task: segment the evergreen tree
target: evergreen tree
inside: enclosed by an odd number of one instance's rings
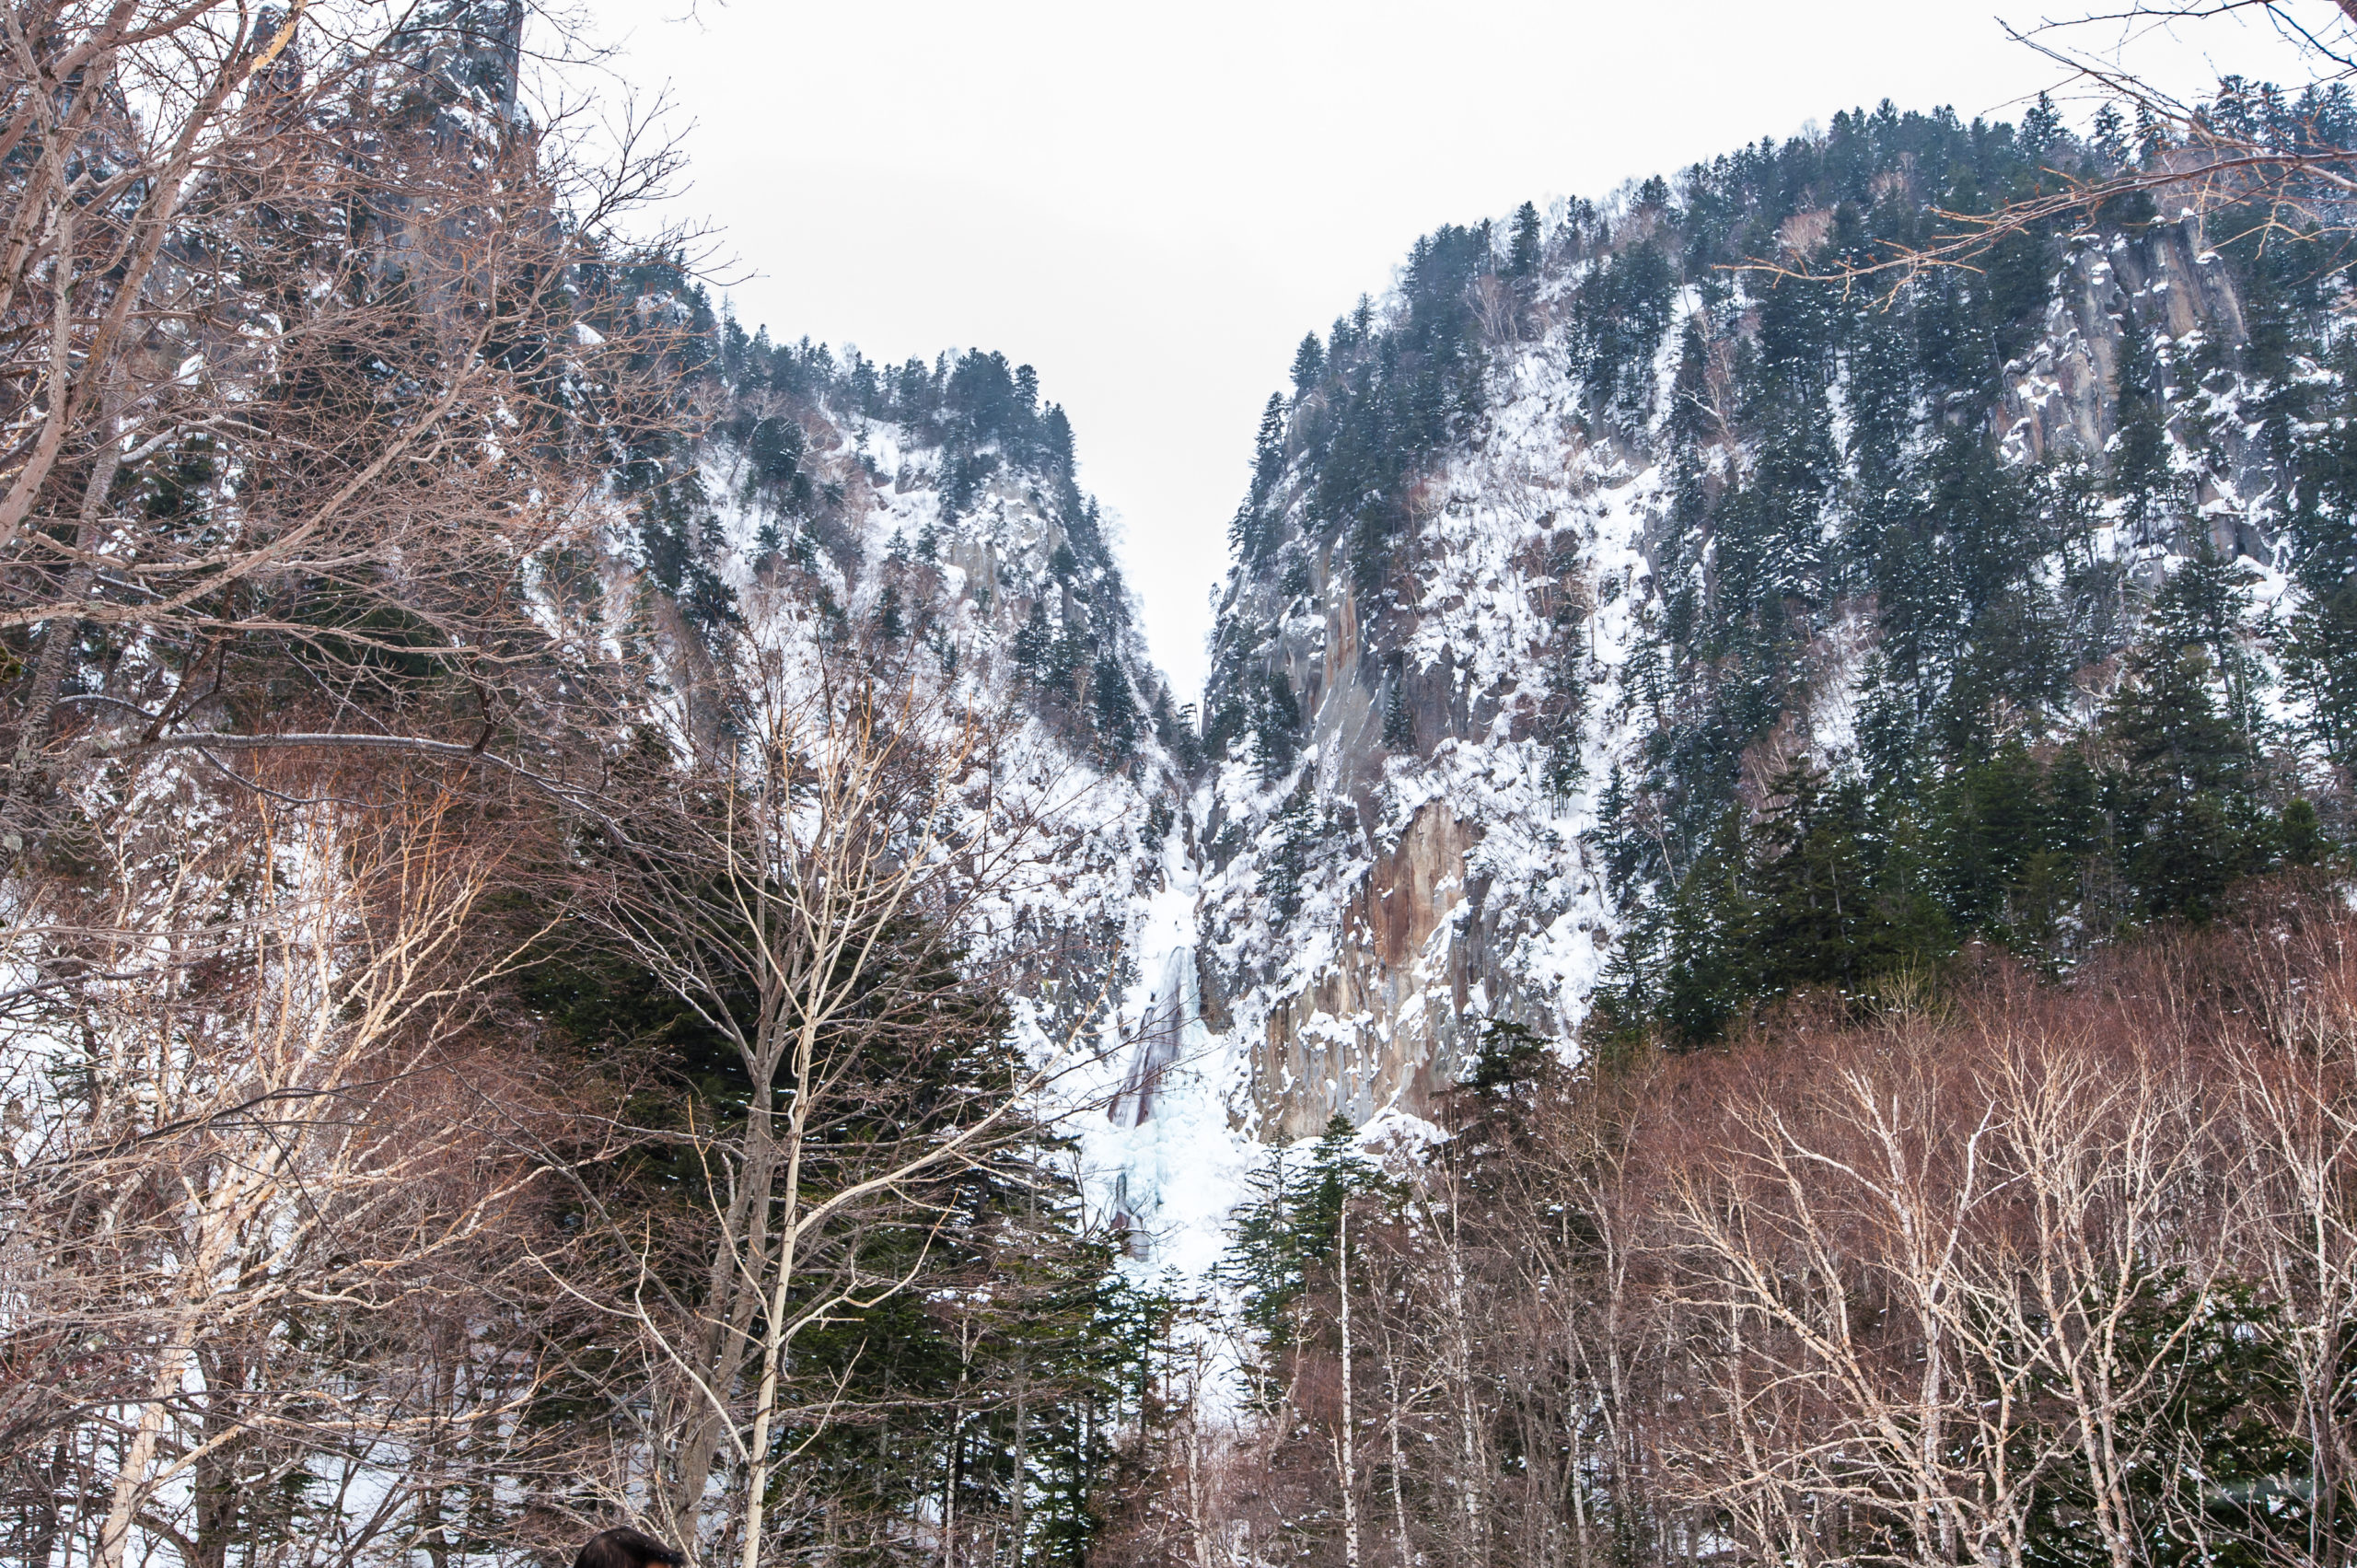
[[[1654,243],[1641,243],[1606,258],[1588,276],[1574,304],[1574,321],[1579,332],[1581,367],[1596,412],[1642,410],[1649,400],[1651,361],[1671,320],[1678,280],[1666,257]]]
[[[1305,877],[1315,842],[1314,798],[1309,772],[1306,770],[1272,827],[1278,837],[1264,878],[1271,928],[1281,928],[1299,912],[1303,899]]]
[[[1919,285],[1912,297],[1919,363],[1926,380],[1938,391],[1984,395],[1992,389],[1999,366],[1994,338],[1986,318],[1985,300],[1970,280],[1943,273]]]
[[[1273,669],[1263,678],[1258,722],[1255,727],[1255,745],[1261,778],[1271,782],[1289,770],[1299,748],[1302,716],[1288,677],[1283,669]]]
[[[2038,226],[2030,226],[2004,236],[1991,250],[1987,267],[1987,299],[1996,358],[2009,361],[2026,352],[2041,332],[2058,261],[2052,238]]]
[[[2115,171],[2127,167],[2131,152],[2126,132],[2126,123],[2116,104],[2107,102],[2098,110],[2092,122],[2090,144],[2104,172]]]
[[[2050,855],[2052,810],[2047,798],[2044,772],[2016,736],[1990,759],[1966,767],[1951,775],[1941,793],[1945,904],[1957,926],[2007,939],[2017,897],[2043,873],[2045,856]]]
[[[1777,804],[1759,827],[1758,863],[1750,877],[1754,937],[1749,957],[1758,969],[1753,983],[1765,995],[1814,986],[1829,986],[1847,994],[1907,957],[1867,874],[1864,794],[1855,784],[1835,784],[1821,769],[1805,756],[1789,764],[1771,784]]]
[[[2308,703],[2316,730],[2332,759],[2343,767],[2357,766],[2357,580],[2344,579],[2327,592],[2305,599],[2295,610],[2291,625],[2286,664],[2287,676]]]
[[[1027,677],[1036,677],[1048,656],[1054,637],[1047,621],[1045,596],[1034,597],[1025,621],[1017,630],[1013,639],[1012,653],[1016,667]]]
[[[2113,493],[2126,502],[2127,517],[2139,530],[2147,532],[2164,510],[2173,486],[2163,394],[2163,369],[2149,333],[2138,319],[2131,301],[2122,315],[2122,332],[2115,379],[2119,424],[2108,447]]]
[[[1397,750],[1413,750],[1415,744],[1413,715],[1407,700],[1405,659],[1394,659],[1385,685],[1382,744],[1387,749]]]
[[[1041,443],[1044,459],[1053,471],[1070,478],[1076,464],[1074,438],[1069,419],[1060,404],[1051,403],[1041,420]]]
[[[1293,1346],[1303,1330],[1298,1309],[1308,1291],[1322,1280],[1336,1257],[1343,1209],[1353,1198],[1383,1190],[1382,1174],[1358,1150],[1356,1130],[1345,1116],[1335,1114],[1306,1156],[1273,1149],[1266,1164],[1247,1179],[1247,1199],[1237,1209],[1229,1248],[1219,1267],[1218,1277],[1238,1289],[1245,1318],[1271,1353]]]
[[[1118,660],[1109,651],[1095,661],[1091,687],[1093,717],[1101,746],[1115,758],[1126,758],[1133,749],[1140,715],[1128,677]]]
[[[1682,330],[1668,424],[1673,439],[1688,449],[1706,434],[1713,420],[1708,383],[1708,352],[1698,322],[1689,318]]]
[[[1256,507],[1265,503],[1283,476],[1286,460],[1287,416],[1283,395],[1272,392],[1267,402],[1256,438],[1254,469],[1251,490],[1251,505]]]
[[[1947,641],[1956,653],[1942,706],[1942,738],[1953,757],[1977,759],[1989,751],[1992,713],[2002,709],[2027,714],[2034,723],[2068,695],[2059,611],[2038,567],[2050,549],[2028,494],[2014,472],[2001,463],[1986,441],[1959,432],[1933,449],[1927,506],[1945,557],[1943,575],[1956,597]]]
[[[2043,167],[2051,161],[2068,139],[2061,117],[2047,93],[2041,92],[2029,110],[2025,114],[2017,134],[2017,140],[2025,157],[2034,166]]]
[[[2118,759],[2107,791],[2119,836],[2121,865],[2143,914],[2206,920],[2229,881],[2264,852],[2237,824],[2247,813],[2248,760],[2240,738],[2215,701],[2216,669],[2206,647],[2191,643],[2181,646],[2146,645],[2131,654],[2126,678],[2106,717],[2107,734]]]
[[[2284,864],[2291,866],[2311,867],[2323,864],[2329,848],[2317,813],[2313,804],[2305,798],[2294,798],[2284,806],[2278,819],[2277,836]]]
[[[2246,645],[2244,629],[2247,622],[2251,586],[2258,579],[2239,560],[2230,561],[2219,554],[2205,535],[2194,553],[2172,572],[2153,603],[2148,635],[2156,645],[2182,649],[2198,645],[2206,652],[2218,680],[2221,713],[2238,733],[2245,754],[2257,756],[2265,726],[2258,699],[2267,678],[2264,663]]]
[[[1527,279],[1535,274],[1540,262],[1542,243],[1542,225],[1539,213],[1532,202],[1525,201],[1515,212],[1510,244],[1507,275],[1515,279]]]
[[[2315,731],[2334,761],[2346,768],[2357,764],[2357,398],[2345,393],[2328,430],[2299,451],[2300,492],[2289,526],[2293,572],[2303,592],[2290,627],[2285,668],[2291,685],[2306,700]]]
[[[1757,993],[1749,951],[1756,935],[1758,913],[1747,886],[1748,852],[1740,804],[1730,803],[1720,816],[1718,827],[1670,900],[1662,946],[1663,971],[1658,1006],[1662,1019],[1677,1036],[1689,1042],[1715,1040]]]
[[[1316,387],[1325,373],[1327,358],[1325,351],[1317,334],[1313,332],[1306,335],[1298,345],[1290,374],[1297,398],[1307,396]]]

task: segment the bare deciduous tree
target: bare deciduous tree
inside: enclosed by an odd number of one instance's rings
[[[2346,909],[2283,887],[2240,928],[2170,935],[2101,958],[2064,987],[1998,965],[1871,1020],[1799,1002],[1724,1052],[1627,1063],[1587,1076],[1544,1063],[1525,1079],[1455,1091],[1445,1140],[1395,1164],[1400,1195],[1353,1209],[1354,1320],[1351,1380],[1387,1407],[1359,1429],[1394,1520],[1362,1547],[1400,1562],[1488,1561],[1482,1551],[1538,1563],[1897,1562],[2349,1562],[2357,1237],[2348,1223],[2357,1141],[2349,1063],[2357,1031],[2357,951]],[[1340,1564],[1351,1551],[1329,1393],[1341,1379],[1339,1345],[1324,1331],[1295,1342],[1291,1396],[1240,1435],[1295,1527],[1266,1531],[1271,1549]],[[1337,1317],[1330,1287],[1304,1310]]]
[[[594,170],[570,162],[561,127],[533,122],[515,99],[523,7],[492,1],[424,14],[372,0],[307,0],[260,10],[236,0],[43,0],[0,19],[0,635],[15,656],[7,832],[21,845],[43,798],[80,757],[171,747],[219,757],[258,746],[375,745],[469,761],[499,739],[548,728],[540,712],[586,657],[554,617],[565,544],[586,540],[610,454],[590,438],[623,401],[642,424],[666,403],[622,392],[621,346],[575,324],[598,302],[580,268],[613,250],[612,223],[671,167],[668,150],[626,134],[621,157]],[[642,339],[664,316],[623,313]]]
[[[302,1531],[301,1562],[345,1562],[377,1537],[412,1529],[428,1469],[459,1465],[472,1432],[502,1446],[534,1374],[482,1331],[522,1255],[507,1243],[534,1179],[525,1161],[487,1157],[496,1122],[483,1109],[509,1073],[472,1035],[495,964],[470,951],[469,917],[497,877],[497,861],[453,832],[445,800],[283,805],[286,788],[218,796],[152,769],[134,806],[113,823],[96,888],[35,888],[8,946],[17,973],[49,967],[54,1006],[0,1043],[10,1070],[11,1158],[0,1166],[6,1267],[0,1277],[0,1356],[27,1379],[5,1397],[14,1493],[28,1510],[27,1559],[46,1562],[62,1540],[80,1561],[120,1568],[136,1541],[170,1540],[192,1568],[218,1568],[230,1536],[263,1527],[256,1499],[297,1473],[333,1486],[326,1504],[288,1493],[279,1528]],[[333,777],[277,769],[273,785],[333,786]],[[509,1116],[530,1097],[509,1080]]]
[[[1031,1116],[1097,1009],[1028,1057],[1009,1042],[1009,1017],[968,945],[1011,877],[1041,874],[1042,824],[995,786],[999,731],[912,676],[888,685],[853,652],[775,627],[733,649],[729,727],[684,768],[651,766],[628,808],[604,813],[586,914],[729,1050],[739,1107],[673,1138],[700,1176],[678,1235],[633,1237],[619,1213],[605,1222],[630,1271],[601,1308],[632,1329],[646,1392],[621,1400],[644,1419],[649,1514],[668,1537],[756,1567],[772,1542],[780,1485],[791,1481],[780,1436],[790,1425],[805,1446],[827,1425],[831,1392],[794,1376],[796,1338],[842,1313],[876,1307],[922,1275],[963,1181],[1036,1134]],[[726,1504],[715,1512],[713,1481],[725,1473]]]

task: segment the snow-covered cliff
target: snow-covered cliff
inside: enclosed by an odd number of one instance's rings
[[[2153,213],[2049,232],[1979,273],[1854,292],[1722,267],[1720,257],[1829,262],[1841,235],[1904,227],[1947,198],[1887,110],[1876,153],[1845,176],[1835,155],[1869,134],[1865,115],[1781,158],[1814,172],[1779,195],[1727,160],[1689,173],[1682,200],[1656,182],[1616,201],[1433,236],[1402,270],[1399,289],[1306,343],[1292,393],[1272,403],[1219,619],[1205,747],[1181,817],[1194,891],[1189,973],[1165,989],[1201,998],[1199,1104],[1145,1096],[1134,1114],[1202,1123],[1212,1104],[1256,1139],[1300,1140],[1329,1122],[1424,1116],[1501,1025],[1571,1051],[1601,987],[1639,985],[1635,966],[1670,948],[1674,898],[1722,811],[1771,816],[1773,773],[1799,758],[1887,801],[1893,714],[1920,714],[1908,759],[1920,794],[2004,746],[2065,747],[2096,731],[2155,590],[2196,556],[2224,562],[2240,619],[2220,634],[2247,653],[2275,726],[2258,742],[2284,796],[2334,792],[2315,694],[2283,679],[2298,571],[2321,536],[2348,532],[2313,452],[2346,427],[2328,265],[2286,290],[2281,271],[2223,248],[2232,215]],[[1982,452],[2015,505],[2001,592],[1975,597],[1977,537],[1947,470]],[[1933,563],[1938,657],[1898,668],[1910,547]],[[1996,629],[2004,613],[2026,616],[2040,648],[2009,652]],[[1931,728],[1946,713],[1971,734],[1945,751]],[[1959,145],[1988,134],[1907,117]],[[1944,942],[1972,935],[1962,915],[1941,915]],[[1388,443],[1389,468],[1353,446]]]
[[[1570,1057],[1599,1006],[1614,1028],[1714,1028],[1733,1007],[1804,984],[1879,984],[1807,965],[1837,948],[1893,967],[1988,938],[2056,963],[2118,923],[2167,908],[2142,855],[2175,811],[2142,779],[2119,695],[2169,662],[2136,651],[2159,612],[2203,703],[2243,728],[2221,876],[2299,857],[2300,823],[2340,813],[2328,571],[2350,528],[2337,270],[2287,265],[2220,212],[2129,210],[2017,235],[1963,270],[1850,287],[1794,275],[1881,254],[1991,189],[2029,189],[2053,162],[2116,157],[2040,127],[1974,126],[1884,109],[1619,193],[1426,237],[1392,292],[1310,337],[1262,423],[1199,726],[1188,723],[1146,662],[1100,516],[1074,485],[1071,433],[1026,372],[986,355],[890,369],[733,339],[734,412],[700,468],[728,595],[781,585],[832,619],[920,644],[972,700],[1023,714],[1027,790],[1073,796],[1053,870],[1002,912],[1045,958],[1028,977],[1047,1018],[1109,1001],[1068,1092],[1084,1104],[1080,1156],[1139,1255],[1197,1275],[1210,1267],[1257,1144],[1315,1136],[1332,1120],[1412,1127],[1490,1043],[1541,1042]],[[1989,848],[1974,805],[2000,765],[2041,801],[2078,788],[2064,752],[2094,757],[2089,812]],[[1776,877],[1818,873],[1859,878],[1871,920],[1794,935]],[[1840,796],[1851,826],[1801,846],[1794,823],[1820,789]],[[2211,626],[2162,587],[2203,562]]]

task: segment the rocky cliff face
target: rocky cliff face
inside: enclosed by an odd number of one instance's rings
[[[1223,634],[1269,629],[1248,670],[1296,695],[1305,731],[1298,757],[1281,773],[1250,756],[1230,756],[1192,801],[1205,863],[1202,943],[1249,1063],[1248,1117],[1263,1137],[1314,1135],[1337,1112],[1362,1123],[1388,1109],[1422,1115],[1496,1020],[1562,1039],[1575,1026],[1614,929],[1609,900],[1582,838],[1596,823],[1594,793],[1578,775],[1603,773],[1620,734],[1608,717],[1646,593],[1642,538],[1662,476],[1643,448],[1587,441],[1576,428],[1577,384],[1549,361],[1544,340],[1510,349],[1490,415],[1420,483],[1405,585],[1370,595],[1347,568],[1346,545],[1319,538],[1289,508],[1290,544],[1316,561],[1303,592],[1237,574],[1223,611]],[[1564,714],[1599,710],[1580,730],[1573,769],[1562,766]]]
[[[2117,388],[2123,332],[2131,319],[2188,363],[2204,348],[2233,350],[2250,342],[2240,291],[2198,215],[2189,215],[2136,236],[2096,233],[2073,237],[2038,341],[2003,367],[2002,392],[1989,422],[2008,460],[2028,466],[2074,459],[2099,464],[2119,427]],[[2249,399],[2250,384],[2238,377],[2223,387],[2186,386],[2189,399],[2198,401],[2209,450],[2189,453],[2195,485],[2191,513],[2211,525],[2215,546],[2226,553],[2271,563],[2278,552],[2281,492],[2286,474],[2253,424],[2227,417]]]
[[[1759,483],[1783,436],[1744,406],[1747,366],[1772,349],[1775,280],[1701,265],[1676,215],[1638,192],[1613,212],[1558,218],[1527,275],[1512,280],[1505,236],[1482,226],[1480,259],[1460,285],[1479,363],[1480,410],[1423,447],[1393,489],[1398,513],[1372,571],[1366,514],[1334,508],[1326,482],[1344,444],[1316,431],[1352,393],[1339,356],[1402,357],[1420,304],[1399,296],[1338,326],[1326,365],[1282,404],[1282,434],[1237,529],[1244,541],[1219,614],[1217,676],[1206,704],[1213,758],[1189,800],[1186,823],[1201,876],[1196,943],[1206,1008],[1227,1029],[1233,1119],[1261,1139],[1315,1134],[1331,1116],[1425,1115],[1496,1025],[1513,1024],[1569,1048],[1646,880],[1607,865],[1606,843],[1652,835],[1676,875],[1678,825],[1632,786],[1661,772],[1660,684],[1714,679],[1663,630],[1680,588],[1728,592],[1718,523],[1680,515],[1679,484],[1717,498]],[[2250,368],[2247,287],[2193,215],[2048,238],[2026,319],[2002,321],[1977,384],[1910,392],[1909,451],[1963,430],[2022,475],[2080,474],[2094,499],[2086,528],[2053,551],[2087,550],[2145,588],[2202,540],[2280,587],[2291,477],[2258,408],[2284,381],[2331,382],[2316,338],[2274,385]],[[1836,566],[1784,597],[1799,629],[1724,786],[1737,792],[1766,745],[1856,766],[1863,673],[1882,634],[1873,587]],[[1838,465],[1807,527],[1827,553],[1852,546],[1862,499],[1857,338],[1832,334],[1817,411]],[[2122,357],[2136,332],[2157,366],[2172,501],[2142,509],[2103,494],[2120,432]],[[1606,364],[1596,346],[1636,250],[1672,254],[1689,253],[1664,271],[1659,307]],[[1798,214],[1804,237],[1857,222],[1827,200]],[[1930,320],[1935,278],[1902,289],[1893,307]],[[2085,690],[2134,619],[2081,657]]]
[[[1139,1253],[1190,1273],[1209,1269],[1258,1144],[1314,1136],[1333,1119],[1411,1128],[1501,1031],[1572,1054],[1599,998],[1633,993],[1684,917],[1673,900],[1802,758],[1864,790],[1953,770],[2026,736],[2050,749],[2093,724],[2156,585],[2190,557],[2238,559],[2257,586],[2249,645],[2301,598],[2294,534],[2329,525],[2314,455],[2357,426],[2336,367],[2338,273],[2297,279],[2192,213],[2135,212],[2001,246],[1975,273],[1929,273],[1875,294],[1740,266],[1765,255],[1798,270],[1874,254],[2076,152],[1886,108],[1775,149],[1768,145],[1618,197],[1427,237],[1389,296],[1304,343],[1291,394],[1271,401],[1235,539],[1200,729],[1187,726],[1144,658],[1097,515],[1072,483],[1071,434],[1025,374],[984,355],[892,370],[719,334],[729,415],[697,458],[694,505],[653,509],[637,554],[682,605],[713,614],[775,588],[832,625],[907,640],[977,701],[1023,714],[1026,753],[1008,779],[1039,798],[1083,780],[1051,875],[991,917],[1031,951],[1043,1029],[1113,1000],[1068,1091],[1089,1104],[1079,1156]],[[2270,699],[2291,728],[2300,698]]]
[[[651,642],[679,662],[685,722],[724,731],[729,682],[698,679],[693,666],[755,656],[876,673],[938,696],[946,712],[980,715],[988,753],[987,810],[1010,866],[970,915],[964,940],[1025,1008],[1019,1025],[1044,1048],[1137,987],[1142,912],[1164,886],[1164,829],[1175,818],[1175,767],[1163,742],[1175,725],[1166,684],[1148,661],[1096,505],[1074,483],[1073,435],[1059,408],[1040,402],[1031,370],[981,353],[884,369],[809,343],[778,346],[727,321],[697,320],[702,305],[688,301],[691,341],[707,345],[708,362],[692,381],[701,434],[627,468],[631,524],[614,546],[631,581],[651,583],[668,622]]]

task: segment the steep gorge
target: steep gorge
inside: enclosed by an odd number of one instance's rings
[[[1991,894],[1964,888],[1954,796],[2006,756],[2038,772],[2101,747],[2156,594],[2197,558],[2245,575],[2209,654],[2227,702],[2242,659],[2268,711],[2251,743],[2252,800],[2345,816],[2333,666],[2346,652],[2312,635],[2348,526],[2340,259],[2323,242],[2260,245],[2233,210],[2124,209],[2008,238],[1980,265],[1851,287],[1805,276],[1935,231],[1942,214],[2037,189],[2047,167],[2099,170],[2124,155],[2035,119],[2020,129],[1883,109],[1620,192],[1426,237],[1387,296],[1304,343],[1290,393],[1271,400],[1241,509],[1199,726],[1149,668],[1093,505],[1073,485],[1072,434],[1026,369],[978,354],[892,369],[714,329],[730,412],[702,460],[694,550],[735,592],[780,584],[837,621],[923,644],[945,672],[1029,714],[1033,777],[1091,776],[1055,877],[1004,916],[1059,956],[1032,978],[1061,1017],[1113,986],[1089,1094],[1110,1105],[1083,1135],[1088,1160],[1140,1249],[1207,1267],[1254,1144],[1427,1113],[1492,1040],[1537,1040],[1569,1053],[1601,1003],[1613,1027],[1707,1028],[1809,974],[1727,980],[1724,947],[1783,940],[1701,908],[1696,889],[1759,875],[1799,768],[1884,825],[1861,835],[1877,909],[1918,905],[1915,955],[2028,936],[2027,871]],[[2078,850],[2082,887],[2038,917],[2053,964],[2157,906],[2089,882],[2097,860]]]
[[[9,1561],[347,1568],[450,1558],[553,1561],[622,1519],[709,1563],[1694,1563],[1928,1551],[1927,1491],[2041,1562],[2126,1561],[2086,1520],[2094,1420],[2182,1435],[2149,1540],[2208,1539],[2229,1486],[2267,1509],[2235,1527],[2287,1562],[2345,1466],[2351,1260],[2349,869],[2357,857],[2357,358],[2341,244],[2357,103],[2227,83],[2190,129],[1868,111],[1614,193],[1426,235],[1388,291],[1303,341],[1255,436],[1200,714],[1155,669],[1074,427],[1031,366],[980,349],[892,364],[744,330],[668,246],[582,224],[518,83],[528,11],[515,0],[270,8],[54,6],[0,95],[102,110],[82,136],[165,265],[120,274],[79,175],[0,159],[34,248],[17,258],[18,448],[8,821],[13,947],[1,1165],[0,1541]],[[2038,1249],[2192,1372],[2091,1411],[2076,1332],[2019,1263]],[[211,73],[181,137],[208,161],[185,187],[152,161],[151,111],[81,68],[110,35],[157,82]],[[2328,179],[2261,211],[2204,173],[2217,129]],[[1879,268],[1968,215],[2046,199],[1953,266]],[[2021,1195],[2061,1168],[2116,1193],[2038,1233]],[[1962,1375],[1930,1409],[1956,1446],[1891,1426],[1933,1365]],[[1794,1132],[1814,1140],[1829,1209],[1788,1179]],[[1882,1179],[1895,1118],[1922,1181]],[[2135,179],[2092,208],[2052,182]],[[1921,1235],[1959,1235],[1926,1282]],[[1834,1521],[1819,1551],[1776,1521]],[[1986,1424],[2030,1380],[2021,1427]]]
[[[1829,134],[1756,148],[1593,206],[1430,236],[1401,272],[1399,290],[1306,343],[1292,393],[1271,401],[1219,620],[1202,747],[1182,813],[1201,995],[1214,1025],[1197,1087],[1251,1138],[1302,1140],[1329,1121],[1424,1116],[1502,1025],[1569,1051],[1601,993],[1635,992],[1673,947],[1681,886],[1729,808],[1759,828],[1773,818],[1776,771],[1797,759],[1889,802],[1901,755],[1925,795],[2008,748],[2095,748],[2162,585],[2197,557],[2238,564],[2242,610],[2227,634],[2266,690],[2268,787],[2338,819],[2344,796],[2328,688],[2294,678],[2293,621],[2333,587],[2321,540],[2347,534],[2333,456],[2346,424],[2336,255],[2294,242],[2264,250],[2232,212],[2131,212],[2033,235],[1996,266],[1852,290],[1742,266],[1763,255],[1805,270],[1878,235],[1923,233],[1959,187],[2035,182],[2033,161],[2101,153],[1889,110],[1838,117]],[[1896,588],[1910,541],[1954,580],[1933,596],[1939,659],[1903,672],[1887,645],[1899,619],[1926,616]],[[1998,526],[1957,511],[1947,470],[1974,460],[2020,491],[2019,514]],[[1996,623],[2019,601],[2046,645],[2011,665]],[[1974,602],[1974,556],[2015,552],[2003,592]],[[2063,917],[2090,942],[2119,916],[2086,903]],[[2140,489],[2128,469],[2138,422],[2158,437]],[[1946,913],[1943,942],[1980,934]],[[1917,722],[1894,751],[1894,714]]]

